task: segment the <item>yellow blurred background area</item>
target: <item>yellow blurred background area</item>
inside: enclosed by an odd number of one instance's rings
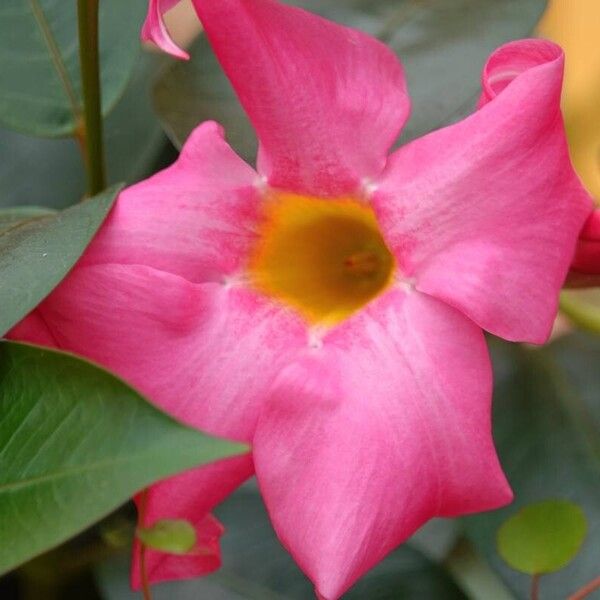
[[[563,93],[563,108],[573,163],[584,183],[600,204],[600,0],[550,0],[548,8],[539,25],[538,34],[559,44],[564,48],[566,55],[566,65],[565,82]]]

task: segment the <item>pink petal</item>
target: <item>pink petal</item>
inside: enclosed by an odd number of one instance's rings
[[[419,292],[407,293],[394,289],[327,335],[321,347],[309,349],[299,361],[282,372],[261,415],[253,445],[256,472],[272,521],[281,540],[326,600],[334,600],[344,593],[355,581],[432,516],[450,516],[496,508],[510,501],[512,495],[498,462],[492,441],[490,424],[491,370],[482,330],[452,308]]]
[[[16,340],[25,341],[29,343],[49,347],[59,347],[55,339],[46,323],[37,309],[28,315],[8,332],[7,338]]]
[[[306,338],[303,324],[291,314],[268,303],[254,293],[237,286],[210,283],[194,284],[180,277],[140,265],[108,265],[77,267],[38,309],[60,347],[89,358],[119,374],[170,415],[209,433],[243,441],[251,440],[262,401],[277,373],[293,360]]]
[[[414,280],[418,289],[433,295],[458,308],[485,329],[504,338],[541,343],[548,337],[557,308],[558,294],[572,258],[578,233],[591,208],[591,201],[574,172],[570,162],[559,107],[564,58],[560,47],[542,40],[527,40],[502,46],[490,58],[484,70],[484,108],[463,121],[417,140],[394,153],[373,200],[381,225],[405,275]]]
[[[233,284],[194,284],[183,278],[147,266],[107,264],[77,267],[37,309],[38,316],[46,323],[54,345],[87,357],[116,372],[169,414],[209,433],[239,440],[251,440],[262,403],[276,375],[294,359],[300,347],[306,346],[306,328],[296,317],[267,303],[253,293]],[[200,526],[207,512],[254,472],[250,454],[220,461],[157,484],[148,495],[148,519],[182,516]],[[177,576],[192,576],[208,568],[216,568],[215,556],[207,563],[194,557],[168,558],[152,552],[152,577],[161,580]],[[30,335],[38,342],[39,328],[24,323],[10,333],[24,340]]]
[[[596,275],[600,274],[600,209],[597,208],[589,217],[584,226],[580,234],[575,253],[571,267],[574,271]]]
[[[239,158],[224,140],[222,128],[213,122],[205,122],[191,134],[178,159],[173,165],[150,178],[124,190],[109,217],[82,260],[81,264],[113,263],[146,265],[183,276],[191,281],[199,282],[217,280],[240,270],[245,261],[254,238],[254,226],[259,217],[260,195],[255,186],[258,175]]]
[[[181,555],[169,554],[156,551],[149,548],[146,548],[145,565],[148,582],[153,584],[158,582],[192,578],[208,574],[218,569],[221,565],[219,540],[224,530],[221,524],[210,513],[204,515],[197,523],[188,517],[187,520],[195,526],[197,543],[195,547],[189,554]],[[141,546],[139,540],[135,537],[132,556],[131,579],[131,585],[134,590],[139,590],[142,584]],[[162,517],[145,520],[145,525],[150,526]],[[171,518],[185,518],[182,514]],[[172,514],[173,510],[167,513]]]
[[[164,51],[178,58],[189,60],[189,54],[177,46],[170,36],[163,20],[163,15],[171,8],[177,4],[180,0],[149,0],[148,10],[146,18],[142,28],[141,35],[142,41],[146,41],[153,42]]]
[[[193,0],[210,42],[258,133],[260,144],[258,163],[260,170],[274,187],[323,196],[356,192],[362,178],[376,176],[384,166],[386,154],[408,116],[409,102],[402,68],[394,54],[380,42],[360,32],[343,27],[299,9],[270,0],[225,0],[213,1]]]
[[[250,293],[216,284],[193,284],[182,278],[139,265],[100,265],[76,268],[46,301],[11,331],[8,337],[72,351],[92,359],[119,374],[168,412],[194,426],[230,438],[251,439],[260,404],[273,377],[292,358],[296,338],[304,340],[304,335],[285,314],[265,307]],[[218,540],[221,531],[207,513],[253,473],[252,456],[247,454],[188,471],[152,486],[148,493],[145,514],[147,524],[166,518],[184,518],[195,524],[205,553],[177,556],[147,550],[147,568],[151,582],[195,576],[212,571],[219,566]],[[134,553],[133,583],[139,585],[139,557]]]
[[[223,531],[222,525],[207,512],[217,504],[253,473],[252,459],[250,455],[242,457],[218,462],[210,466],[187,471],[158,483],[147,490],[145,500],[138,498],[138,507],[144,514],[143,524],[148,527],[160,519],[184,518],[196,526],[198,546],[189,555],[179,556],[146,549],[146,569],[150,583],[168,580],[191,578],[211,572],[220,566],[219,538]],[[132,585],[137,590],[140,585],[140,548],[137,540],[133,549],[132,575]]]

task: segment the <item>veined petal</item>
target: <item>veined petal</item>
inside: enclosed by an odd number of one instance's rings
[[[188,555],[175,555],[165,553],[146,548],[146,569],[150,583],[171,580],[192,578],[209,573],[220,566],[219,538],[223,532],[223,526],[207,511],[220,502],[254,472],[251,455],[247,455],[217,462],[208,466],[190,470],[162,481],[150,487],[145,493],[145,497],[138,497],[137,502],[140,513],[140,525],[147,527],[162,519],[185,519],[195,526],[197,534],[197,545]],[[141,581],[139,540],[134,543],[131,577],[133,589],[139,589]]]
[[[559,105],[563,68],[563,53],[557,45],[541,40],[526,40],[505,45],[492,54],[484,70],[482,108],[464,121],[428,135],[403,147],[392,156],[372,201],[387,240],[396,255],[401,270],[416,283],[417,288],[439,298],[462,311],[483,328],[506,339],[541,343],[547,339],[557,308],[558,294],[572,258],[578,233],[591,210],[591,199],[580,183],[570,163]]]
[[[500,467],[493,446],[490,421],[491,373],[489,359],[482,331],[458,311],[419,292],[407,293],[394,289],[326,336],[321,347],[308,350],[301,360],[281,372],[261,415],[252,447],[259,484],[279,538],[314,583],[323,599],[335,600],[361,576],[431,517],[456,515],[495,508],[509,502],[512,495]]]
[[[7,335],[8,338],[18,340],[27,341],[28,343],[51,347],[58,347],[55,339],[40,313],[36,308],[16,325],[11,330]]]
[[[194,4],[216,54],[235,89],[258,134],[260,144],[258,161],[259,171],[266,175],[271,186],[319,196],[332,196],[356,192],[363,177],[376,177],[384,166],[387,152],[409,114],[409,103],[403,70],[394,54],[382,44],[364,33],[341,26],[299,9],[273,0],[194,0]]]
[[[120,195],[114,208],[79,264],[113,263],[145,265],[182,276],[193,282],[220,281],[223,277],[239,271],[245,262],[249,249],[255,238],[254,226],[260,215],[260,194],[255,185],[258,177],[254,170],[241,160],[224,140],[222,127],[213,122],[205,122],[191,134],[176,162],[171,166],[148,179],[126,189]]]
[[[212,434],[243,441],[251,440],[261,404],[278,372],[291,361],[306,342],[304,326],[295,316],[266,302],[256,294],[234,285],[212,284],[194,284],[180,277],[140,265],[107,265],[77,267],[38,309],[60,347],[91,359],[120,375],[166,412],[184,422]]]
[[[141,40],[155,43],[161,50],[181,59],[189,59],[189,54],[174,43],[170,35],[163,20],[163,16],[169,9],[178,4],[180,0],[149,0],[148,10],[146,18],[141,31]]]

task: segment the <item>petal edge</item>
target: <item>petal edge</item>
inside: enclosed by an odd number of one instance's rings
[[[406,276],[414,280],[418,289],[442,300],[460,310],[484,329],[509,340],[543,343],[549,336],[558,305],[558,296],[574,252],[577,235],[592,207],[591,198],[581,184],[571,165],[560,110],[560,96],[563,66],[562,51],[550,42],[526,40],[500,48],[490,59],[517,56],[516,77],[508,82],[509,65],[504,64],[497,81],[488,85],[489,99],[482,108],[462,121],[418,139],[399,149],[390,159],[373,198],[373,203],[385,236]],[[519,70],[526,62],[521,55],[539,47],[526,70]]]
[[[409,101],[402,67],[390,49],[364,33],[341,26],[298,8],[270,0],[221,0],[217,2],[194,0],[194,4],[215,52],[237,93],[257,132],[260,144],[257,170],[265,175],[273,187],[318,196],[337,196],[356,192],[363,178],[376,176],[384,166],[387,152],[397,135],[409,112]]]

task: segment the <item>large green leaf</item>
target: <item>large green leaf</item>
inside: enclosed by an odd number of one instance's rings
[[[244,451],[246,447],[212,438],[179,424],[147,403],[139,394],[120,380],[100,368],[69,354],[6,341],[0,343],[0,540],[0,574],[75,534],[121,504],[138,491],[154,481],[190,467]]]
[[[226,527],[226,533],[222,539],[223,566],[217,573],[195,581],[170,583],[153,587],[154,600],[210,598],[216,600],[304,600],[314,597],[313,586],[301,572],[276,539],[257,491],[247,487],[241,489],[215,511]],[[364,577],[344,598],[348,600],[419,600],[433,598],[437,600],[465,600],[465,596],[443,570],[409,546],[403,546]],[[124,564],[109,563],[100,570],[99,579],[106,600],[135,600],[136,596],[128,590]]]
[[[69,135],[74,132],[82,111],[81,88],[78,53],[77,3],[73,0],[3,0],[0,10],[0,123],[26,133],[51,137]],[[113,107],[123,91],[131,74],[139,48],[139,30],[147,3],[143,0],[101,0],[100,5],[100,50],[103,110],[105,114]]]
[[[0,131],[0,206],[14,206],[22,204],[32,204],[62,208],[73,204],[81,199],[85,190],[85,176],[80,151],[73,139],[47,139],[30,137],[5,129]],[[153,112],[148,89],[156,72],[164,62],[163,57],[144,52],[140,54],[132,77],[123,96],[105,121],[104,126],[108,177],[110,182],[123,181],[130,183],[148,175],[153,171],[161,154],[168,143]]]
[[[119,187],[114,187],[98,195],[61,212],[51,213],[45,216],[32,216],[0,231],[0,333],[0,337],[44,299],[65,276],[83,252],[107,215],[118,192]]]
[[[0,235],[5,231],[28,220],[35,219],[52,215],[55,211],[43,207],[31,206],[25,206],[2,209],[0,207]]]
[[[598,575],[598,549],[600,545],[600,455],[600,404],[598,400],[600,389],[600,338],[578,334],[563,338],[542,349],[532,350],[498,343],[494,344],[496,387],[494,405],[494,435],[503,466],[515,493],[515,502],[505,509],[467,518],[465,524],[470,538],[519,598],[529,599],[530,578],[514,571],[503,562],[496,550],[496,536],[501,524],[523,506],[546,499],[566,499],[581,506],[590,524],[589,533],[578,556],[564,570],[543,576],[541,580],[541,597],[547,600],[563,600],[573,591]]]
[[[397,53],[405,66],[413,107],[412,116],[404,131],[402,139],[407,141],[455,120],[473,110],[480,88],[480,72],[489,53],[504,42],[530,34],[545,7],[545,0],[431,0],[423,3],[412,0],[304,0],[295,2],[336,21],[365,30],[389,44]],[[175,63],[166,71],[155,87],[155,104],[168,135],[180,146],[194,126],[205,119],[214,119],[224,124],[231,145],[248,161],[254,157],[256,146],[255,136],[226,79],[219,67],[205,39],[200,39],[192,50],[192,61],[185,63]]]

